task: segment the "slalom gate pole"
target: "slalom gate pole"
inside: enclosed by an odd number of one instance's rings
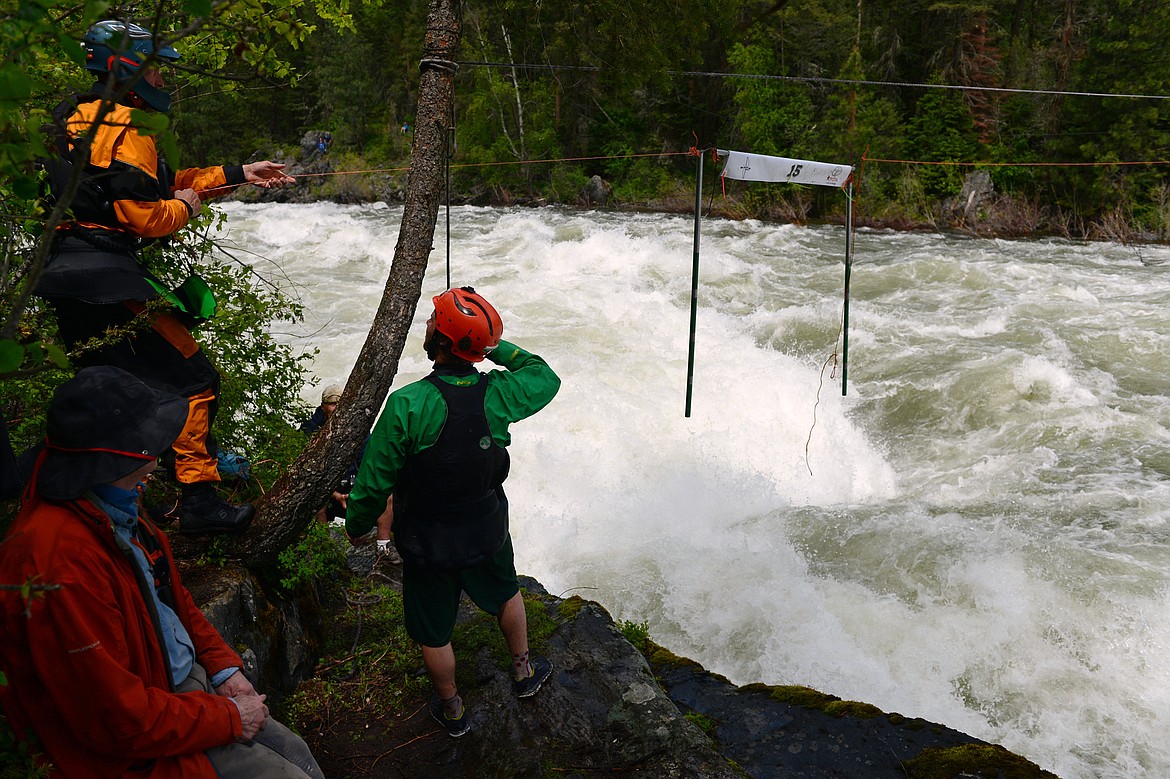
[[[685,411],[685,418],[691,417],[694,364],[696,340],[697,296],[699,273],[700,222],[701,212],[704,154],[701,150],[698,155],[698,167],[695,205],[692,276],[690,311],[690,326]]]
[[[853,249],[853,213],[854,183],[850,180],[847,193],[845,232],[846,237],[845,256],[843,317],[842,334],[842,397],[847,395],[848,339],[849,308],[851,265]]]

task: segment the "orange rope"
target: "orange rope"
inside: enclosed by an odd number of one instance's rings
[[[345,171],[336,171],[313,173],[300,173],[295,178],[320,177],[325,176],[388,172],[408,171],[410,167],[397,167],[399,168],[372,169]]]
[[[690,155],[691,151],[665,152],[643,153],[623,155],[599,156],[560,158],[533,160],[526,160],[478,163],[467,163],[451,166],[454,167],[481,167],[505,165],[513,165],[547,163],[606,160],[651,157],[662,157],[669,156]]]
[[[553,158],[533,160],[523,160],[477,163],[465,163],[450,166],[454,168],[466,168],[511,165],[538,164],[568,162],[590,161],[690,155],[693,150],[681,152],[661,152],[620,155],[574,157],[564,158]],[[409,171],[410,167],[399,167],[395,168],[373,169],[311,173],[299,173],[295,178],[302,178],[404,171]],[[226,185],[198,191],[202,194],[213,192],[224,189],[231,189],[238,185]],[[254,185],[259,182],[245,182]]]

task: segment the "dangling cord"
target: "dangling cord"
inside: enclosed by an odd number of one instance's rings
[[[447,259],[447,289],[452,289],[451,270],[451,222],[450,213],[451,191],[450,164],[455,152],[455,117],[453,94],[447,140],[447,151],[444,162],[446,198],[446,218],[447,222],[446,237]]]

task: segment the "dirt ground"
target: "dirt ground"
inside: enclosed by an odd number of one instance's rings
[[[410,777],[444,779],[465,776],[458,763],[458,745],[465,739],[474,738],[474,732],[456,740],[447,735],[426,709],[432,692],[416,646],[403,646],[400,635],[387,646],[385,632],[397,626],[379,624],[379,619],[395,620],[368,609],[359,614],[353,603],[339,602],[328,629],[332,635],[330,645],[343,650],[323,659],[313,678],[300,685],[285,715],[307,741],[326,777],[339,779]],[[400,594],[400,567],[382,565],[367,576]]]
[[[325,775],[331,779],[355,779],[359,777],[425,777],[460,776],[457,766],[447,754],[455,747],[454,742],[426,712],[426,699],[418,699],[402,711],[380,714],[373,712],[345,711],[321,718],[314,723],[301,723],[302,733],[317,759]]]

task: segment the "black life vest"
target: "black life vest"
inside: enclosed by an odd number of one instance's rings
[[[112,185],[117,167],[123,163],[114,162],[108,170],[89,164],[89,154],[81,139],[70,139],[67,129],[68,120],[78,109],[80,105],[102,99],[103,87],[99,82],[87,93],[77,94],[60,102],[52,113],[53,121],[41,128],[48,134],[57,153],[41,161],[48,175],[47,202],[53,205],[64,191],[75,165],[83,165],[85,169],[77,190],[69,204],[70,220],[108,226],[108,230],[73,227],[67,231],[81,237],[99,249],[111,251],[131,251],[149,242],[121,231],[114,206],[117,197]],[[156,162],[158,198],[167,198],[174,183],[174,174],[160,153]]]
[[[489,559],[502,547],[508,536],[508,508],[502,485],[508,474],[509,458],[507,450],[493,441],[484,408],[488,378],[482,375],[474,386],[450,385],[433,372],[425,379],[440,391],[447,405],[447,416],[442,431],[433,446],[408,457],[394,496],[394,536],[397,549],[407,564],[430,570],[456,570],[475,566]]]
[[[67,129],[68,120],[84,104],[102,99],[102,84],[96,84],[90,91],[64,100],[53,110],[53,122],[43,126],[57,152],[39,161],[46,171],[48,187],[43,196],[50,207],[62,196],[76,166],[83,166],[84,171],[72,200],[68,204],[68,221],[57,230],[51,255],[34,291],[44,298],[72,298],[95,304],[117,303],[126,300],[148,301],[158,294],[157,288],[146,280],[153,277],[137,262],[137,250],[160,239],[142,239],[120,228],[114,205],[119,196],[114,187],[116,177],[127,170],[144,182],[147,174],[115,159],[106,169],[89,164],[89,151],[79,139],[70,138]],[[175,175],[160,155],[157,160],[157,178],[143,190],[143,195],[157,187],[158,198],[168,198]],[[105,227],[82,226],[79,222]]]

